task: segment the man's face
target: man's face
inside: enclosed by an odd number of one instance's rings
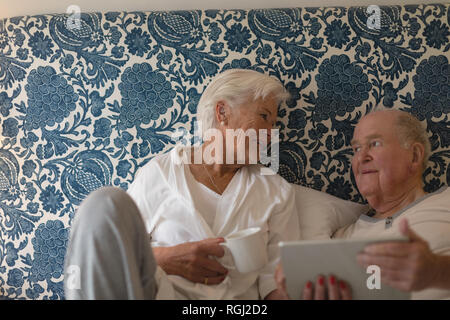
[[[352,161],[352,167],[358,188],[361,194],[366,198],[370,197],[393,198],[407,191],[413,174],[410,169],[413,156],[412,151],[404,147],[400,142],[395,125],[396,115],[388,112],[378,112],[364,117],[355,128],[352,144],[354,155]]]

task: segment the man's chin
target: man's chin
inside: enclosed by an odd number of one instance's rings
[[[366,199],[368,199],[377,195],[377,192],[375,190],[371,189],[362,189],[364,190],[360,190],[360,194]]]
[[[361,186],[362,185],[357,183],[358,189],[360,194],[365,198],[367,198],[375,195],[376,193],[376,188],[369,186],[366,183],[365,185],[361,187]]]

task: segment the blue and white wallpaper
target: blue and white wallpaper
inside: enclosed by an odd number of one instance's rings
[[[350,172],[351,149],[349,145],[355,124],[364,114],[377,107],[397,108],[411,112],[427,125],[433,153],[424,177],[426,191],[432,191],[450,183],[450,53],[450,4],[381,7],[380,29],[369,29],[367,22],[369,15],[366,7],[338,8],[293,8],[285,9],[83,13],[76,28],[69,28],[68,15],[41,15],[0,19],[0,297],[26,299],[63,299],[63,263],[71,222],[80,203],[90,192],[102,186],[112,185],[127,189],[137,170],[158,153],[167,152],[175,144],[171,136],[177,129],[192,133],[197,103],[205,87],[217,73],[230,68],[250,68],[279,77],[293,97],[279,112],[281,165],[279,173],[289,181],[318,189],[348,200],[362,202]]]

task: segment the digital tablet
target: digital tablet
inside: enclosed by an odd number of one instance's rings
[[[374,277],[375,273],[371,270],[366,270],[357,263],[357,254],[363,251],[365,246],[373,243],[399,241],[407,241],[407,237],[385,237],[383,238],[359,239],[337,239],[315,240],[288,242],[280,242],[281,260],[286,280],[286,285],[289,296],[293,299],[301,299],[304,286],[309,280],[315,284],[316,279],[319,274],[326,276],[333,274],[340,280],[346,281],[351,287],[353,299],[362,300],[385,299],[399,299],[403,300],[410,299],[410,294],[393,288],[383,283],[382,278],[377,282]]]

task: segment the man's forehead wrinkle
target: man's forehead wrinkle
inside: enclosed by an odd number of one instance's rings
[[[351,144],[352,145],[353,145],[357,143],[361,143],[361,139],[363,141],[367,141],[376,138],[383,138],[383,135],[378,133],[374,133],[366,135],[364,137],[356,139],[357,138],[352,139]]]
[[[398,116],[399,116],[397,112],[391,112],[391,110],[384,110],[368,114],[361,118],[359,123],[355,127],[353,139],[350,141],[351,145],[375,138],[386,138],[391,135],[387,131],[391,128],[395,127],[395,122]]]

